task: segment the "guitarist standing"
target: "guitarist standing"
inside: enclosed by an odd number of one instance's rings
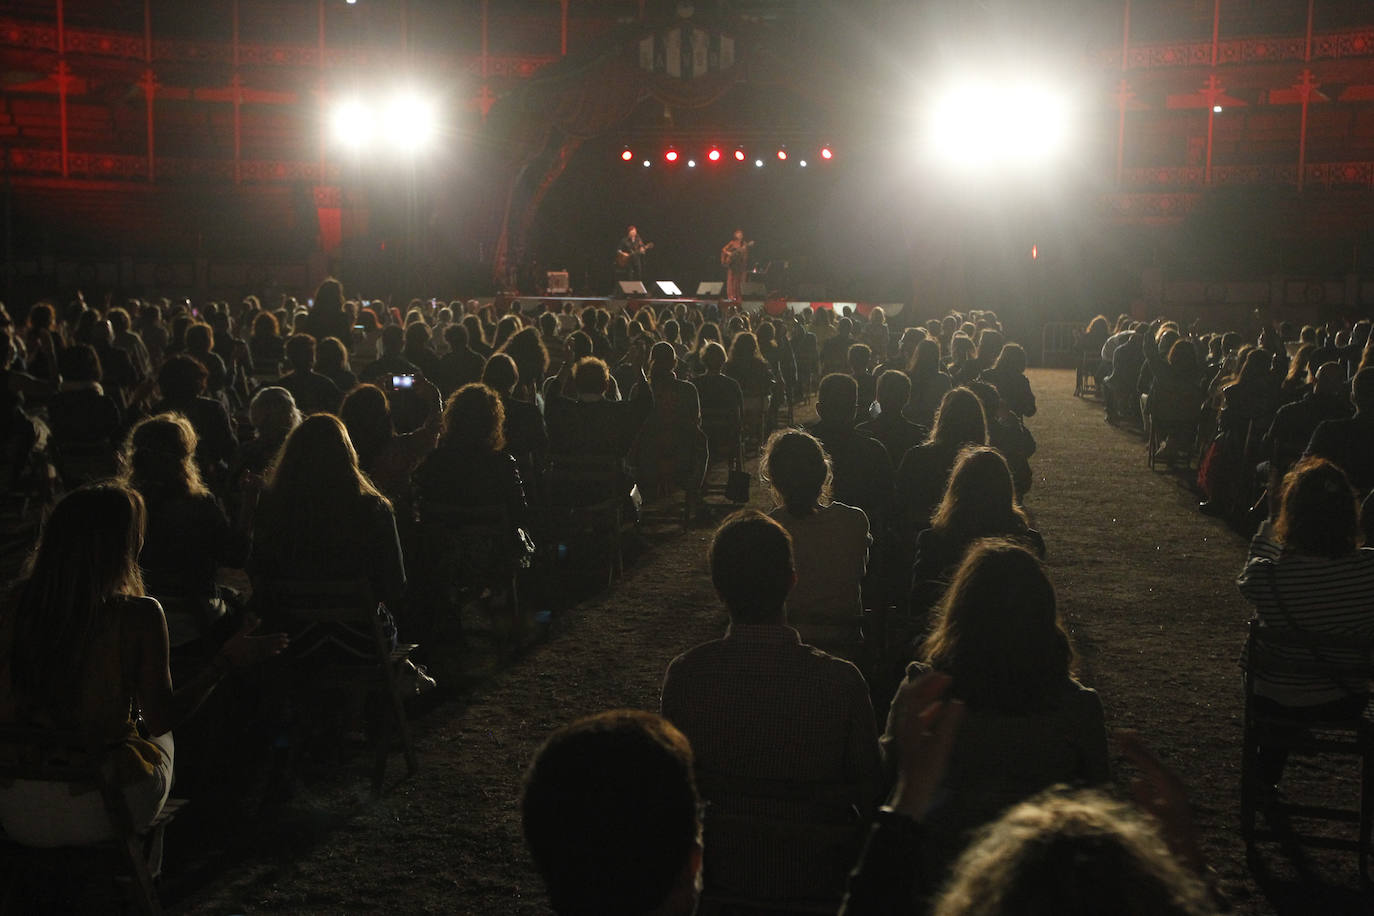
[[[630,225],[627,229],[627,235],[620,241],[616,255],[616,265],[619,279],[630,281],[642,280],[643,260],[643,254],[652,247],[652,243],[645,244],[638,234],[636,226]]]
[[[738,228],[734,231],[732,239],[721,249],[721,264],[727,269],[726,286],[727,299],[737,301],[742,300],[742,287],[748,271],[749,250],[754,244],[753,240],[745,242],[743,229]]]

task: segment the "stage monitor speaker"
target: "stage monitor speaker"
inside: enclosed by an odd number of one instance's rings
[[[546,293],[551,295],[566,294],[570,292],[569,272],[565,270],[560,271],[547,271],[546,276]]]
[[[664,296],[679,297],[683,295],[681,290],[673,281],[653,281]]]
[[[742,284],[741,293],[743,297],[761,297],[767,295],[767,287],[763,282],[755,281],[747,281]]]
[[[724,283],[720,282],[699,282],[696,292],[697,297],[718,297],[722,295]]]
[[[618,286],[622,294],[628,297],[633,296],[638,296],[642,297],[647,296],[647,291],[642,281],[618,281]]]

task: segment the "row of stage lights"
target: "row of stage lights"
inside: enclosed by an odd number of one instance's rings
[[[740,163],[746,163],[750,158],[743,147],[737,147],[728,155],[721,147],[711,146],[702,159],[711,164],[717,164],[730,159]],[[661,154],[665,165],[674,166],[684,162],[687,168],[697,168],[698,160],[692,157],[685,157],[675,147],[671,146]],[[792,160],[791,154],[786,146],[781,146],[768,158],[773,158],[782,163]],[[818,150],[818,159],[823,162],[831,162],[836,155],[831,146],[825,145]],[[620,154],[620,158],[623,162],[630,163],[636,161],[636,154],[631,147],[625,145]],[[760,156],[753,160],[753,165],[757,168],[762,168],[767,160]],[[653,158],[646,157],[641,160],[642,167],[647,168],[653,166]],[[801,158],[796,160],[798,167],[808,167],[808,159]]]

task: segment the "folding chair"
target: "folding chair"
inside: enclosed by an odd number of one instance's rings
[[[707,479],[703,494],[724,496],[728,485],[728,473],[725,483],[712,487],[709,479],[712,468],[723,462],[728,472],[744,469],[743,419],[741,411],[733,407],[721,408],[702,408],[701,413],[702,430],[707,434],[709,452],[708,456]]]
[[[771,401],[769,395],[744,397],[742,414],[743,436],[746,447],[753,449],[753,454],[758,454],[767,437],[767,426]]]
[[[507,655],[520,621],[518,574],[520,566],[512,557],[511,542],[515,535],[515,526],[506,505],[464,506],[427,502],[421,505],[420,530],[422,548],[427,555],[423,574],[431,579],[430,596],[441,597],[457,614],[468,601],[484,602],[499,654]],[[489,590],[503,589],[507,596],[504,619],[499,619]]]
[[[602,553],[607,567],[607,588],[613,583],[616,575],[624,573],[622,536],[625,503],[628,498],[628,484],[621,470],[624,461],[617,455],[584,455],[580,456],[555,456],[545,475],[545,491],[548,499],[549,529],[560,554],[568,547],[583,545]]]
[[[698,770],[696,778],[701,797],[707,802],[703,823],[707,861],[703,872],[706,882],[701,898],[702,914],[741,912],[775,912],[793,914],[833,914],[837,910],[847,874],[858,854],[867,824],[858,811],[863,801],[857,786],[850,784],[824,784],[762,779]],[[796,852],[825,853],[835,896],[814,898],[790,896],[759,896],[713,882],[713,874],[720,874],[711,861],[713,839],[724,834],[759,849],[770,849],[784,857]],[[788,814],[739,813],[746,811],[777,811],[782,806]]]
[[[0,840],[0,856],[6,865],[4,896],[0,903],[0,913],[18,912],[23,903],[17,900],[20,881],[49,880],[64,887],[82,866],[110,873],[112,897],[116,892],[116,877],[129,879],[122,893],[136,912],[152,916],[163,913],[154,884],[164,830],[182,803],[169,801],[152,824],[141,830],[137,829],[121,787],[112,783],[104,771],[104,743],[79,731],[16,726],[0,726],[0,781],[25,780],[89,786],[98,792],[111,824],[111,839],[84,847],[36,848],[23,846],[8,840]]]
[[[1358,823],[1359,840],[1289,834],[1299,845],[1357,851],[1360,879],[1367,883],[1371,829],[1374,825],[1374,725],[1365,713],[1348,720],[1304,723],[1266,713],[1255,704],[1255,673],[1303,675],[1367,684],[1374,673],[1374,643],[1353,640],[1348,636],[1265,626],[1252,619],[1249,626],[1245,671],[1245,708],[1242,759],[1241,810],[1242,831],[1248,854],[1253,856],[1255,839],[1276,834],[1276,824],[1288,817]],[[1359,809],[1295,804],[1272,799],[1262,802],[1266,789],[1259,767],[1259,748],[1284,748],[1290,755],[1309,756],[1344,755],[1358,758],[1361,768]],[[1269,830],[1262,834],[1256,829],[1256,810],[1263,810]]]
[[[393,648],[377,613],[378,606],[367,579],[328,581],[270,580],[262,583],[262,608],[288,627],[341,627],[371,638],[372,652],[353,661],[324,660],[317,664],[309,658],[285,654],[278,661],[290,681],[292,692],[321,693],[340,691],[362,700],[379,693],[386,699],[390,722],[400,737],[408,772],[413,775],[419,767],[397,674],[418,644],[398,644]],[[372,785],[373,794],[381,794],[390,748],[390,731],[379,727],[374,734],[374,765]]]

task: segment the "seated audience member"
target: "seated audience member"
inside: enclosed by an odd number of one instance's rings
[[[380,340],[380,355],[359,373],[359,382],[386,385],[394,376],[406,376],[423,377],[424,373],[422,369],[403,355],[405,344],[405,330],[398,325],[388,325],[382,330]],[[480,321],[474,316],[470,316],[476,323],[480,328]]]
[[[918,624],[918,636],[923,628],[925,614],[942,596],[950,578],[962,562],[970,545],[984,538],[999,538],[1019,543],[1043,559],[1046,548],[1040,533],[1031,527],[1025,513],[1018,504],[1010,470],[1004,458],[995,448],[974,446],[964,449],[959,455],[950,475],[944,496],[931,521],[931,527],[918,535],[911,584],[910,609]]]
[[[251,488],[254,492],[276,457],[287,436],[300,422],[302,418],[289,391],[276,385],[258,389],[249,405],[249,415],[255,436],[240,445],[230,465],[229,480],[231,489]],[[248,481],[250,477],[255,479],[251,486]]]
[[[855,379],[857,391],[857,410],[860,417],[867,419],[870,415],[870,408],[876,396],[876,378],[871,369],[872,349],[866,344],[852,344],[847,355],[848,374]]]
[[[515,393],[523,388],[515,361],[506,351],[497,351],[487,362],[482,375],[482,383],[496,392],[503,402],[505,450],[516,457],[526,474],[532,476],[543,469],[548,449],[548,435],[544,418],[538,406],[531,400],[518,399]]]
[[[709,548],[712,583],[729,611],[731,623],[725,637],[690,650],[670,663],[664,680],[661,712],[691,740],[704,795],[722,818],[719,829],[707,818],[705,875],[713,889],[757,900],[838,898],[854,851],[823,848],[801,830],[793,840],[760,845],[747,829],[730,830],[733,816],[812,825],[822,818],[843,823],[852,805],[866,810],[876,801],[881,775],[872,708],[865,680],[853,665],[806,645],[787,623],[786,601],[796,578],[789,535],[779,524],[756,512],[746,511],[730,516],[717,531]],[[827,787],[826,798],[776,799],[753,796],[740,783]],[[849,797],[831,797],[837,789]]]
[[[701,828],[691,746],[681,732],[666,720],[646,712],[619,710],[585,718],[555,732],[539,749],[526,775],[520,805],[523,834],[534,865],[544,883],[552,912],[560,916],[692,916],[696,909],[702,862]]]
[[[403,513],[410,505],[411,476],[420,463],[434,448],[439,426],[440,413],[435,409],[432,421],[409,433],[396,433],[389,396],[375,385],[363,384],[354,388],[344,400],[339,413],[356,451],[360,468],[388,500]]]
[[[82,445],[100,443],[113,439],[120,431],[122,424],[121,410],[116,399],[107,393],[101,383],[102,367],[95,349],[87,344],[76,344],[61,351],[58,360],[62,369],[62,380],[59,390],[48,400],[48,416],[52,431],[59,445],[68,444]]]
[[[692,380],[697,389],[701,408],[705,410],[734,410],[743,412],[743,396],[741,387],[735,379],[723,374],[723,369],[726,363],[726,354],[724,348],[717,342],[712,341],[705,344],[700,351],[700,359],[704,373]]]
[[[253,319],[251,336],[249,340],[250,353],[254,364],[259,370],[274,374],[280,370],[280,365],[285,356],[285,347],[275,315],[269,311],[262,311]]]
[[[978,380],[967,385],[982,404],[987,421],[988,444],[1001,453],[1012,473],[1017,501],[1022,500],[1033,484],[1033,475],[1029,460],[1035,453],[1038,444],[1020,417],[1005,407],[996,388],[985,382]]]
[[[344,394],[335,383],[327,377],[315,371],[316,355],[316,340],[308,334],[293,334],[286,343],[286,360],[291,370],[277,381],[277,385],[286,389],[291,393],[298,407],[304,414],[337,412]]]
[[[461,323],[454,322],[445,329],[444,336],[450,350],[440,358],[436,368],[437,377],[434,381],[442,396],[446,398],[453,392],[464,385],[480,381],[484,365],[484,358],[470,347],[468,329]]]
[[[677,489],[686,490],[689,506],[698,499],[705,474],[707,458],[707,440],[702,428],[698,390],[692,383],[676,378],[677,357],[675,348],[668,341],[659,341],[651,349],[647,382],[653,393],[653,408],[640,432],[635,448],[635,463],[647,495],[665,496]]]
[[[610,381],[608,365],[597,357],[584,357],[578,361],[572,373],[575,397],[554,396],[546,405],[550,450],[555,462],[560,458],[611,456],[623,462],[628,456],[635,439],[653,407],[652,388],[646,384],[636,384],[629,401],[611,401],[607,397]]]
[[[759,352],[757,337],[751,332],[745,331],[735,336],[729,350],[729,357],[723,370],[724,374],[738,382],[746,400],[767,399],[772,393],[774,378],[772,370],[768,363]]]
[[[1356,497],[1344,472],[1325,458],[1309,458],[1298,463],[1285,477],[1277,519],[1263,523],[1251,543],[1249,556],[1237,581],[1242,594],[1255,606],[1257,617],[1264,626],[1300,629],[1361,642],[1374,638],[1374,549],[1360,547]],[[1362,714],[1369,697],[1369,682],[1341,682],[1326,676],[1254,671],[1255,701],[1268,713],[1303,723],[1355,718]],[[1278,783],[1287,756],[1284,749],[1260,747],[1260,769],[1266,786]],[[1361,654],[1322,650],[1333,663],[1358,662]]]
[[[162,399],[152,407],[152,413],[178,412],[189,420],[197,436],[197,458],[203,478],[212,482],[221,480],[221,470],[233,457],[238,445],[227,410],[220,401],[203,396],[207,374],[205,368],[189,355],[177,354],[166,359],[159,369],[157,383]]]
[[[132,329],[130,312],[125,309],[117,307],[111,309],[107,315],[111,328],[113,345],[127,353],[137,378],[144,379],[152,374],[153,365],[147,348],[139,334]]]
[[[1192,342],[1173,335],[1162,334],[1160,322],[1154,322],[1142,336],[1142,348],[1145,358],[1144,368],[1149,370],[1151,380],[1149,389],[1148,408],[1152,425],[1158,430],[1160,443],[1156,456],[1161,459],[1170,458],[1184,448],[1196,429],[1204,396],[1203,381],[1196,350]],[[1160,353],[1170,336],[1173,343],[1168,343],[1167,358]]]
[[[876,815],[862,857],[851,877],[841,916],[908,916],[929,911],[941,916],[1048,913],[1077,916],[1124,912],[1149,916],[1210,916],[1218,911],[1202,878],[1206,870],[1191,815],[1177,779],[1137,739],[1119,738],[1124,753],[1141,769],[1141,792],[1150,794],[1148,816],[1095,790],[1070,791],[1058,786],[1015,806],[982,830],[958,859],[949,875],[941,867],[928,867],[928,847],[934,837],[924,820],[951,764],[950,756],[968,707],[947,695],[949,677],[931,672],[905,684],[893,704],[902,767],[888,802]]]
[[[851,375],[831,374],[821,380],[816,406],[818,421],[807,428],[822,444],[832,463],[833,475],[833,496],[837,501],[863,510],[869,520],[870,530],[881,534],[889,516],[894,487],[892,462],[881,442],[855,429],[857,386]]]
[[[833,336],[831,336],[821,344],[820,351],[821,371],[826,374],[843,373],[848,369],[847,357],[850,346],[857,342],[853,335],[853,321],[848,317],[840,317],[834,324]]]
[[[264,594],[268,581],[347,581],[367,579],[374,599],[388,606],[402,597],[406,579],[394,513],[390,504],[358,466],[357,456],[341,421],[330,413],[309,416],[289,434],[262,492],[254,520],[253,541],[248,567],[254,583],[254,596]],[[303,628],[291,653],[298,657],[312,656],[335,645],[345,655],[370,657],[375,650],[372,635],[321,626]],[[270,607],[262,608],[265,615],[274,612]]]
[[[953,386],[963,386],[977,378],[980,368],[976,358],[976,347],[971,337],[963,333],[957,333],[950,339],[950,355],[947,371]]]
[[[935,861],[951,862],[977,828],[997,818],[1005,809],[1059,783],[1093,786],[1109,780],[1107,737],[1102,705],[1096,693],[1073,679],[1073,651],[1056,608],[1055,592],[1039,561],[1023,547],[1002,540],[983,540],[972,545],[936,609],[933,630],[922,648],[923,663],[913,663],[907,674],[910,682],[930,669],[950,677],[949,693],[966,705],[967,713],[952,746],[950,765],[939,788],[939,799],[924,816],[932,835],[931,853]],[[893,707],[883,741],[886,763],[893,774],[900,772],[900,709]]]
[[[1119,346],[1111,347],[1110,372],[1102,381],[1105,391],[1104,398],[1108,422],[1113,424],[1124,420],[1134,422],[1139,421],[1139,400],[1137,394],[1137,385],[1144,359],[1142,339],[1144,332],[1133,329],[1122,333],[1126,335]]]
[[[832,651],[853,653],[863,638],[858,625],[863,611],[861,584],[867,568],[870,537],[867,517],[859,509],[830,500],[831,466],[819,441],[809,434],[795,429],[773,433],[760,458],[760,476],[770,484],[777,506],[769,515],[791,535],[798,580],[788,598],[788,619],[805,642]]]
[[[331,381],[343,394],[351,391],[358,383],[357,377],[351,370],[348,357],[348,352],[343,343],[336,338],[326,337],[318,342],[316,371]]]
[[[1318,426],[1325,421],[1345,419],[1351,416],[1353,408],[1349,395],[1349,389],[1343,369],[1335,362],[1329,362],[1316,369],[1314,385],[1301,399],[1285,405],[1278,410],[1266,436],[1269,449],[1270,473],[1272,484],[1277,488],[1283,476],[1302,455]]]
[[[254,620],[224,644],[209,666],[177,689],[171,682],[166,624],[158,602],[146,596],[137,561],[144,534],[144,504],[138,493],[120,484],[108,483],[73,491],[57,503],[43,527],[36,549],[0,620],[0,725],[77,729],[98,738],[106,752],[105,771],[122,791],[136,828],[148,827],[161,811],[171,788],[173,765],[172,731],[197,709],[225,675],[282,650],[284,636],[253,637]],[[110,820],[99,792],[74,792],[69,784],[20,780],[0,788],[0,822],[9,841],[35,847],[83,846],[112,838]]]
[[[432,335],[429,327],[424,321],[416,319],[405,327],[402,357],[419,368],[419,374],[427,379],[432,379],[438,370],[439,358],[430,347]]]
[[[1359,370],[1351,382],[1350,397],[1355,409],[1354,415],[1346,419],[1325,420],[1317,427],[1307,448],[1308,455],[1327,459],[1343,470],[1357,491],[1364,494],[1374,489],[1374,368]]]
[[[913,422],[906,418],[905,411],[912,386],[908,376],[899,370],[889,369],[879,376],[876,388],[876,399],[879,409],[879,416],[857,425],[856,430],[881,442],[892,462],[899,462],[909,449],[925,440],[928,435],[928,429]]]
[[[981,402],[968,388],[956,388],[947,393],[942,401],[928,440],[908,451],[901,461],[896,475],[897,515],[904,542],[913,548],[916,535],[930,526],[931,516],[943,497],[947,480],[959,453],[967,446],[984,446],[988,444],[988,425]]]
[[[1026,357],[1024,349],[1017,343],[1008,343],[1003,346],[995,364],[981,373],[980,378],[996,388],[1004,406],[1020,418],[1033,417],[1036,412],[1036,401],[1025,373],[1026,367]]]
[[[517,331],[502,346],[499,351],[511,359],[517,371],[517,381],[511,395],[523,403],[537,404],[549,364],[549,354],[538,329],[532,326]]]
[[[188,420],[178,414],[160,414],[142,420],[133,427],[121,452],[120,482],[142,495],[147,511],[146,533],[139,561],[148,593],[163,602],[168,621],[170,644],[174,648],[211,635],[213,626],[227,611],[215,579],[217,566],[242,568],[248,549],[247,530],[232,528],[224,510],[202,481],[195,461],[196,435]]]
[[[906,369],[911,382],[910,396],[904,411],[906,418],[927,429],[932,425],[935,414],[944,396],[953,387],[952,378],[941,369],[941,349],[938,341],[926,338],[917,342],[911,359]],[[894,454],[893,459],[899,461],[900,457]],[[965,352],[964,356],[967,360],[971,355]]]
[[[214,336],[212,328],[208,324],[196,322],[187,329],[185,340],[185,353],[200,362],[207,369],[207,393],[215,398],[223,397],[229,381],[229,372],[226,363],[214,349]]]

